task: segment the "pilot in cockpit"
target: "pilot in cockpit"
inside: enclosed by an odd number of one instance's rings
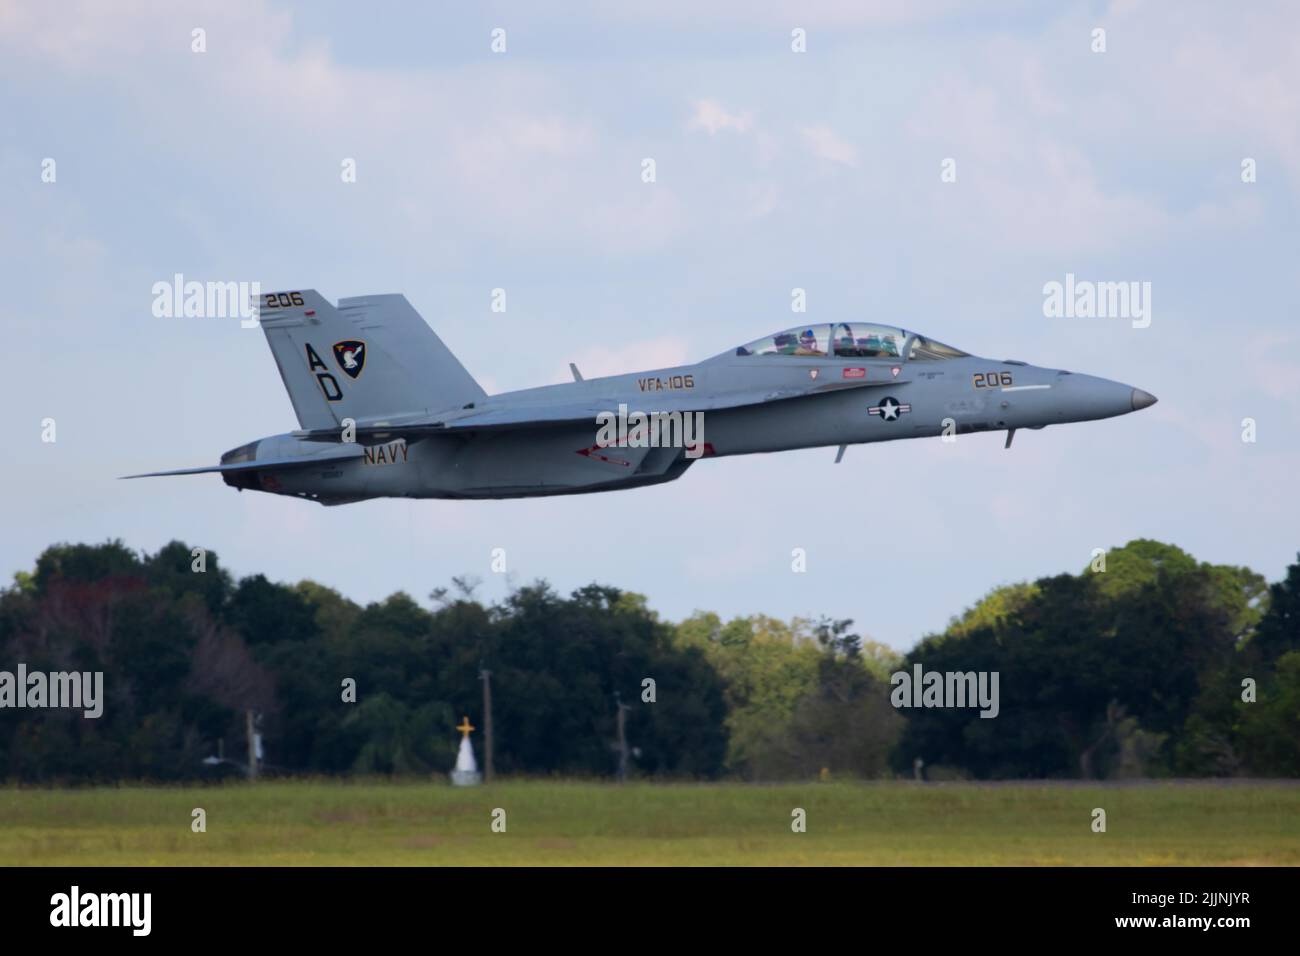
[[[799,338],[799,344],[793,354],[798,355],[819,355],[823,354],[817,346],[816,336],[814,332],[811,328],[807,328],[800,333]]]

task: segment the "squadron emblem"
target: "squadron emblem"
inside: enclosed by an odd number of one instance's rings
[[[352,379],[356,379],[363,369],[365,362],[365,344],[357,340],[345,340],[333,344],[333,352],[340,369]]]

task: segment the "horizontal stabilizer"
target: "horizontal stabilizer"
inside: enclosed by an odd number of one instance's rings
[[[360,457],[363,453],[358,445],[345,449],[341,448],[328,454],[245,461],[234,463],[120,476],[120,480],[149,477],[201,474],[206,473],[229,473],[268,469],[279,470],[298,467],[306,467],[328,462]]]

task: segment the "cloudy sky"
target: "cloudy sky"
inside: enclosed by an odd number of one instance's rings
[[[1300,13],[1289,3],[984,3],[848,2],[456,5],[6,1],[0,5],[0,247],[4,454],[0,575],[26,568],[49,542],[120,539],[150,551],[175,538],[214,549],[236,573],[315,579],[365,601],[402,589],[421,599],[456,573],[478,576],[489,599],[508,587],[488,566],[492,548],[504,548],[514,583],[545,577],[564,591],[595,580],[646,593],[653,607],[674,620],[693,611],[851,616],[865,634],[904,648],[998,584],[1083,568],[1093,550],[1148,536],[1177,543],[1203,560],[1248,565],[1275,580],[1300,549],[1300,351],[1297,202],[1300,192]],[[852,447],[838,467],[831,449],[700,462],[678,483],[613,494],[499,502],[377,501],[336,508],[226,488],[217,476],[117,482],[118,474],[212,463],[223,450],[297,425],[261,332],[227,319],[155,319],[151,286],[178,273],[195,280],[260,281],[264,290],[313,287],[330,297],[402,291],[490,393],[566,380],[571,360],[589,377],[696,360],[792,324],[791,289],[807,289],[808,321],[871,320],[913,327],[968,351],[1101,375],[1153,391],[1160,404],[1135,416],[1024,433],[1004,452],[1001,434]],[[1044,317],[1042,286],[1065,277],[1152,283],[1152,323]],[[791,549],[806,549],[808,573],[791,572]],[[507,289],[508,312],[491,312],[492,289]],[[657,182],[641,182],[642,159],[656,160]],[[56,420],[57,442],[40,441],[45,418]],[[806,53],[790,50],[794,29],[806,30]],[[1257,421],[1257,442],[1241,441],[1246,417]],[[356,183],[342,182],[343,160],[356,160]],[[955,160],[956,182],[940,181],[943,160]],[[495,28],[505,30],[505,53],[490,49]]]

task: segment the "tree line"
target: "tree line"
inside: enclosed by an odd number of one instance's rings
[[[103,671],[103,715],[90,720],[74,709],[0,709],[0,778],[24,782],[184,781],[233,771],[211,757],[245,758],[244,714],[258,713],[266,769],[285,774],[444,774],[454,762],[461,715],[482,726],[480,671],[492,671],[495,769],[505,775],[609,776],[616,768],[617,711],[624,704],[634,775],[671,778],[807,779],[814,776],[968,778],[1112,778],[1130,776],[1300,776],[1300,559],[1272,586],[1250,569],[1201,563],[1176,546],[1140,539],[1105,555],[1105,565],[997,589],[904,655],[865,637],[845,618],[778,620],[759,614],[726,620],[704,611],[676,623],[662,620],[638,594],[595,583],[561,596],[543,581],[516,588],[500,601],[485,604],[465,578],[433,591],[426,607],[402,592],[363,606],[318,583],[277,584],[259,573],[235,579],[214,555],[174,541],[154,554],[137,553],[119,542],[51,546],[0,595],[0,671]],[[998,672],[1001,701],[995,720],[968,708],[898,708],[891,701],[891,676],[919,664],[929,672]]]

